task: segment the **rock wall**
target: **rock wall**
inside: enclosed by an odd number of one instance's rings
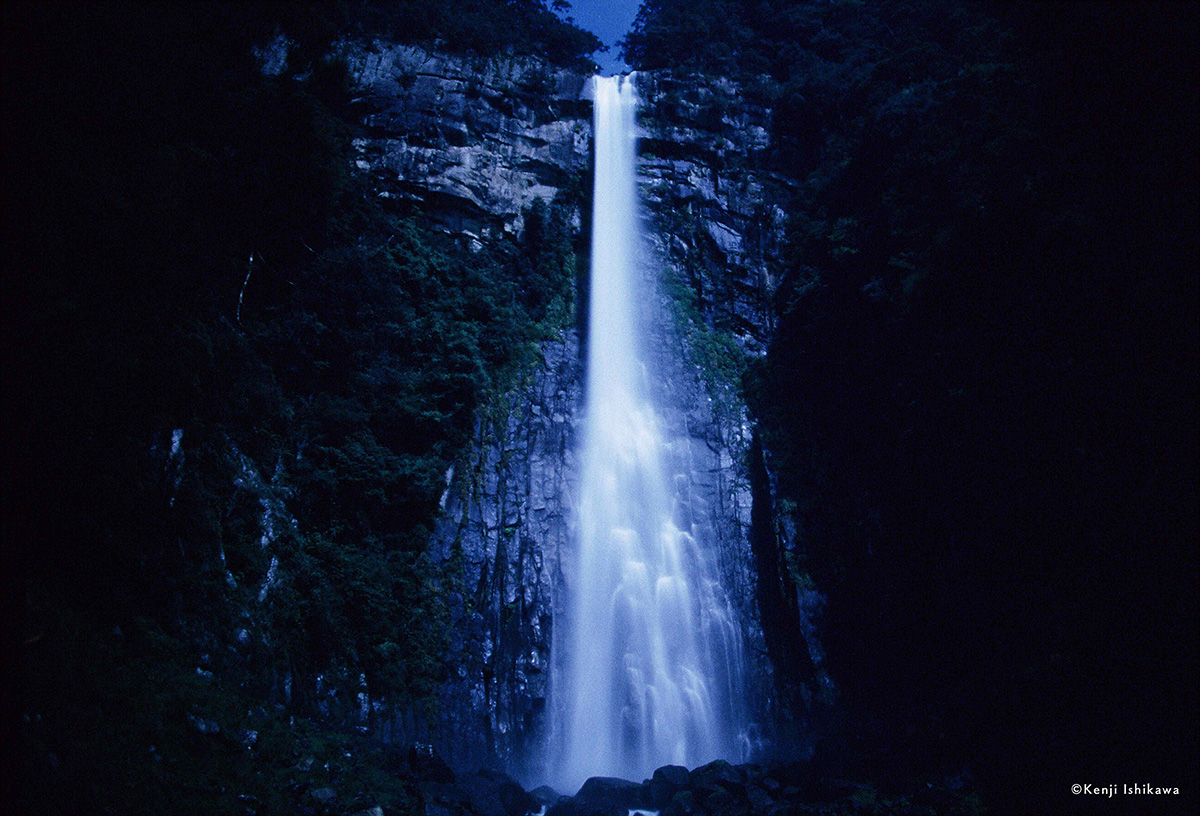
[[[746,92],[730,80],[703,75],[677,75],[653,70],[638,75],[638,88],[643,100],[641,145],[644,198],[651,226],[649,234],[680,285],[691,290],[704,322],[733,334],[747,354],[761,355],[774,328],[770,300],[779,282],[777,256],[783,241],[787,214],[785,208],[794,182],[770,169],[772,110],[750,100]]]
[[[551,724],[548,700],[556,614],[561,607],[562,561],[573,538],[572,499],[577,493],[576,437],[583,388],[577,337],[566,331],[561,339],[542,345],[539,364],[523,387],[514,391],[509,405],[499,406],[478,423],[476,442],[465,467],[455,473],[445,496],[433,547],[444,562],[461,564],[461,589],[449,601],[456,634],[447,663],[448,679],[441,693],[440,732],[434,739],[442,754],[458,766],[486,765],[499,759],[517,777],[531,780],[537,775],[544,739]]]
[[[586,76],[525,57],[473,59],[429,52],[417,46],[347,44],[341,49],[361,94],[355,102],[365,108],[366,135],[355,140],[358,167],[374,175],[378,196],[411,202],[448,231],[478,242],[523,230],[522,212],[537,198],[549,201],[558,191],[575,183],[586,169],[590,138],[590,105],[579,98]]]
[[[448,600],[454,632],[432,733],[405,722],[391,724],[391,738],[429,740],[451,764],[462,768],[501,764],[526,777],[526,758],[540,756],[540,740],[548,727],[549,666],[561,550],[569,544],[575,469],[575,432],[582,387],[579,341],[575,331],[563,331],[559,338],[542,344],[537,362],[501,405],[491,405],[478,421],[473,448],[449,475],[432,546],[434,555],[458,576],[457,589]],[[580,193],[588,170],[591,132],[591,104],[579,98],[587,77],[528,58],[473,59],[378,43],[372,46],[346,45],[342,50],[359,88],[367,134],[355,140],[358,168],[372,175],[377,196],[415,205],[443,230],[476,247],[522,233],[524,212],[536,198],[550,202],[561,192]],[[585,219],[577,209],[572,224],[578,235]]]
[[[663,295],[675,317],[676,348],[685,351],[678,383],[699,374],[701,381],[669,401],[694,407],[685,426],[711,453],[709,460],[719,483],[712,519],[729,586],[750,632],[752,718],[758,727],[756,746],[767,752],[805,753],[812,738],[815,720],[833,694],[819,638],[819,621],[825,598],[810,586],[798,586],[793,573],[797,530],[780,507],[768,449],[757,439],[737,379],[743,364],[763,355],[775,330],[773,298],[781,278],[780,259],[795,182],[773,167],[772,109],[755,101],[750,90],[721,77],[653,71],[637,75],[642,100],[641,177],[649,234],[668,291]]]
[[[752,433],[730,360],[713,359],[724,350],[733,356],[762,354],[772,329],[769,304],[776,280],[772,260],[783,238],[787,182],[763,169],[770,142],[770,110],[740,101],[739,89],[724,81],[650,73],[638,77],[642,105],[641,172],[650,256],[645,268],[660,296],[644,304],[655,342],[648,352],[668,438],[667,466],[675,481],[680,511],[693,534],[718,555],[731,603],[747,631],[746,758],[759,754],[780,717],[760,623],[757,568],[750,541],[753,496],[747,463]],[[462,767],[501,763],[521,779],[537,783],[553,723],[550,682],[557,614],[565,607],[564,555],[572,545],[578,427],[583,385],[579,336],[566,330],[559,339],[542,344],[540,359],[525,381],[478,423],[476,441],[468,458],[451,473],[433,543],[434,552],[462,578],[450,604],[455,632],[434,733],[425,735],[452,764]],[[442,228],[474,246],[521,233],[523,208],[580,183],[589,170],[590,104],[580,98],[586,77],[526,59],[468,60],[390,44],[342,49],[358,85],[367,133],[356,141],[358,167],[373,175],[378,196],[416,204]],[[576,212],[575,229],[585,231],[583,213]]]

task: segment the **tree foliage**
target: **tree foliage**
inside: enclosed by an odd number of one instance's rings
[[[1000,801],[1043,769],[1183,768],[1198,751],[1173,712],[1195,709],[1196,648],[1195,550],[1179,543],[1195,537],[1197,348],[1196,225],[1195,9],[1172,4],[966,4],[904,0],[801,2],[647,0],[624,47],[636,67],[719,73],[741,81],[774,110],[770,169],[797,181],[775,303],[778,330],[767,353],[745,375],[747,395],[797,535],[785,554],[829,599],[822,625],[829,669],[842,691],[846,756],[874,753],[880,766],[961,769],[971,762]],[[1032,713],[1041,726],[1029,734],[1010,727]],[[1097,718],[1084,724],[1074,714],[1083,707]]]
[[[407,43],[421,43],[454,52],[493,56],[509,51],[543,58],[556,65],[587,66],[591,55],[603,47],[597,36],[576,26],[570,17],[562,18],[567,6],[562,0],[500,0],[485,3],[457,0],[364,0],[354,3],[330,3],[280,4],[269,13],[296,35],[302,54],[321,54],[321,45],[336,36],[368,39],[376,37]]]
[[[526,234],[474,252],[431,228],[417,212],[385,207],[352,168],[350,140],[357,130],[345,66],[324,56],[332,37],[375,32],[371,5],[164,5],[18,6],[5,11],[4,287],[13,319],[4,326],[4,553],[20,582],[12,617],[22,641],[14,700],[29,720],[20,732],[21,805],[32,811],[239,808],[224,787],[235,782],[267,812],[294,812],[295,798],[271,790],[285,776],[296,785],[295,757],[311,728],[350,720],[362,675],[372,699],[431,716],[448,634],[445,596],[454,577],[425,552],[446,474],[473,434],[477,413],[521,375],[542,339],[570,318],[575,254],[565,214],[576,202],[539,203],[526,215]],[[508,47],[573,59],[591,42],[536,1],[487,6],[451,31],[444,4],[408,3],[431,18],[422,35],[464,46],[469,33],[491,54]],[[284,73],[264,77],[253,53],[281,32],[296,44]],[[231,734],[252,729],[272,745],[249,757]],[[105,755],[104,722],[114,733]],[[185,768],[190,747],[201,757]]]

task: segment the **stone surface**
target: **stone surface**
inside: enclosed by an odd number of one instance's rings
[[[512,779],[501,772],[489,770],[480,770],[460,778],[459,784],[465,792],[475,814],[479,816],[524,816],[539,807],[533,798],[527,793]]]
[[[649,805],[649,793],[644,785],[627,780],[609,777],[594,777],[587,779],[575,798],[608,809],[616,808],[629,810]]]
[[[905,814],[909,816],[932,816],[936,813],[974,813],[980,802],[968,792],[926,783],[913,788],[911,783],[883,792],[869,784],[818,775],[810,766],[796,763],[770,766],[716,762],[688,772],[684,767],[668,766],[655,773],[657,779],[680,784],[665,805],[626,806],[625,791],[646,791],[655,781],[640,785],[623,780],[593,778],[573,797],[563,797],[548,809],[546,816],[627,816],[647,807],[655,808],[660,816],[831,816],[835,814]],[[781,784],[780,780],[792,780],[802,785]],[[937,806],[930,806],[931,797],[937,797]],[[612,798],[606,796],[610,790],[616,792]]]
[[[717,760],[692,771],[689,778],[692,786],[700,788],[708,787],[725,789],[740,792],[744,790],[743,775],[737,768],[722,760]]]
[[[579,99],[586,76],[525,57],[466,58],[430,52],[418,47],[378,43],[370,46],[347,42],[341,48],[361,93],[358,102],[365,107],[368,135],[355,141],[358,166],[374,174],[379,196],[413,202],[449,232],[484,241],[503,233],[519,233],[523,227],[522,212],[536,198],[549,199],[586,169],[590,137],[590,106]]]
[[[626,816],[627,811],[621,808],[613,809],[604,807],[572,798],[565,798],[548,808],[545,816]]]
[[[682,766],[668,765],[656,770],[648,784],[650,793],[651,806],[660,809],[667,806],[671,801],[676,793],[688,787],[689,775],[688,770]]]
[[[444,562],[461,564],[461,593],[450,599],[450,609],[457,636],[446,664],[450,678],[443,688],[440,746],[455,765],[481,764],[496,758],[519,772],[539,755],[546,728],[549,671],[562,551],[570,545],[572,524],[569,510],[576,489],[575,424],[582,387],[577,338],[570,332],[542,345],[540,362],[524,386],[513,391],[509,414],[482,418],[477,426],[475,445],[466,467],[458,468],[435,532],[434,553]]]
[[[744,760],[759,755],[778,730],[774,723],[791,715],[776,708],[778,698],[763,691],[773,685],[757,604],[757,568],[748,542],[753,502],[771,499],[753,496],[747,466],[752,429],[736,378],[720,368],[735,363],[720,356],[741,353],[747,360],[762,355],[774,329],[771,302],[778,283],[778,255],[783,244],[792,182],[769,170],[771,112],[730,80],[700,75],[678,75],[667,70],[639,73],[637,86],[642,99],[640,176],[651,250],[662,280],[663,310],[674,317],[658,362],[665,371],[662,404],[679,406],[678,415],[668,416],[682,456],[689,458],[690,519],[718,555],[726,591],[746,634],[748,674],[746,679],[747,727]],[[731,337],[734,348],[716,341]]]
[[[748,358],[762,356],[775,330],[772,301],[779,283],[790,201],[795,199],[797,182],[774,169],[771,138],[773,111],[757,101],[753,90],[724,78],[663,71],[639,73],[638,88],[643,99],[641,167],[643,193],[652,243],[669,280],[683,337],[678,346],[691,356],[718,331],[728,333]],[[807,663],[811,682],[800,688],[791,683],[776,687],[766,710],[755,709],[748,740],[755,747],[779,740],[800,750],[812,733],[812,719],[833,695],[833,687],[825,668],[818,624],[825,598],[814,590],[803,590],[783,599],[790,609],[779,610],[788,624],[764,637],[759,606],[764,587],[758,583],[758,567],[764,555],[776,562],[782,575],[797,532],[789,514],[780,511],[769,449],[759,458],[768,475],[756,489],[748,469],[752,426],[736,383],[721,382],[709,372],[697,394],[713,398],[711,405],[687,396],[682,403],[699,406],[688,418],[691,428],[703,430],[694,441],[708,446],[716,456],[715,478],[721,483],[715,495],[727,500],[713,508],[713,518],[727,527],[718,533],[728,583],[751,636],[751,653],[757,656],[748,685],[761,690],[775,685],[770,660]],[[746,542],[752,506],[770,531],[770,540],[759,540],[757,556]],[[780,641],[796,644],[780,650]]]
[[[530,791],[530,794],[539,804],[549,806],[554,804],[565,797],[548,785],[542,785]]]
[[[326,803],[330,802],[337,796],[336,792],[333,788],[325,787],[310,790],[310,795],[319,802]]]
[[[752,494],[743,464],[749,444],[749,423],[736,386],[698,367],[697,339],[714,326],[730,333],[745,354],[760,355],[771,330],[768,305],[776,282],[771,259],[782,241],[787,183],[760,168],[769,145],[770,111],[739,100],[740,90],[727,81],[650,72],[638,75],[643,100],[640,172],[651,247],[650,286],[660,294],[644,303],[653,341],[646,351],[668,443],[665,466],[675,479],[678,522],[715,560],[724,580],[714,604],[728,606],[732,641],[749,663],[746,687],[736,693],[746,701],[745,760],[764,745],[770,680],[755,601],[756,571],[748,540]],[[577,474],[576,446],[583,387],[579,337],[566,331],[541,345],[541,359],[504,405],[491,406],[477,424],[473,449],[450,473],[430,552],[459,577],[457,589],[447,599],[454,632],[435,726],[425,727],[410,713],[375,709],[374,728],[392,742],[430,741],[453,768],[501,765],[523,780],[543,781],[546,741],[553,721],[549,684],[557,636],[554,625],[566,606]],[[340,47],[354,78],[367,132],[355,142],[357,166],[371,177],[377,196],[418,205],[439,227],[472,247],[521,233],[524,208],[581,181],[589,169],[590,103],[580,98],[587,77],[524,58],[474,59],[448,56],[409,46],[346,43]],[[577,211],[573,227],[581,233],[587,228]]]
[[[436,724],[427,727],[410,713],[380,707],[374,720],[381,737],[395,742],[428,741],[455,768],[487,766],[497,761],[517,770],[544,729],[558,553],[567,540],[574,468],[574,432],[581,385],[577,337],[568,333],[541,345],[541,360],[511,392],[507,404],[491,406],[478,421],[472,451],[450,473],[431,547],[432,556],[457,575],[457,588],[447,599],[453,632]],[[415,205],[437,226],[472,248],[499,241],[523,231],[523,211],[537,199],[551,201],[563,188],[577,189],[587,171],[591,129],[590,104],[579,99],[586,77],[527,57],[468,58],[378,42],[341,44],[340,50],[350,69],[366,131],[355,143],[357,168],[369,175],[378,197]],[[576,211],[573,227],[582,230],[582,216]]]
[[[705,318],[732,331],[745,351],[761,355],[774,328],[770,300],[779,282],[776,258],[784,239],[787,200],[794,182],[768,169],[772,111],[751,101],[750,95],[730,80],[700,75],[677,75],[668,71],[650,71],[638,75],[638,89],[643,99],[641,158],[642,187],[655,245],[678,276],[679,282],[691,289]]]
[[[452,771],[432,745],[428,744],[415,744],[409,750],[407,757],[408,765],[416,779],[427,781],[432,781],[442,783],[452,782],[455,778]]]

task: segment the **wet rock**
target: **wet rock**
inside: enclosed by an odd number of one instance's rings
[[[523,816],[539,807],[535,799],[510,777],[502,772],[484,769],[460,777],[458,784],[465,793],[474,813],[480,816]]]
[[[774,804],[774,799],[770,793],[764,788],[756,784],[747,784],[745,793],[747,802],[754,810],[754,812],[763,812],[770,806]]]
[[[606,808],[602,806],[573,798],[564,798],[547,809],[546,816],[627,816],[627,809],[619,808]]]
[[[446,783],[453,782],[455,778],[454,774],[445,762],[437,753],[433,745],[419,743],[413,745],[409,750],[407,760],[413,774],[418,780]]]
[[[564,795],[547,785],[543,785],[530,791],[529,793],[539,805],[550,806],[565,798]]]
[[[401,716],[390,716],[381,736],[401,743],[418,736],[431,740],[454,768],[486,766],[498,761],[514,769],[523,755],[535,753],[546,707],[555,555],[565,539],[567,526],[562,510],[573,466],[569,459],[580,388],[578,344],[572,335],[542,344],[543,365],[512,393],[507,416],[500,411],[480,419],[467,465],[450,471],[430,552],[454,573],[458,586],[449,605],[455,650],[446,656],[447,680],[439,694],[439,730],[427,736]],[[585,75],[509,54],[487,59],[449,55],[412,46],[378,42],[371,45],[344,43],[341,50],[354,79],[366,130],[354,143],[356,165],[371,178],[379,197],[416,202],[437,227],[475,248],[521,234],[525,209],[536,200],[549,201],[587,170],[590,139],[590,105],[579,101]],[[446,769],[425,769],[426,777],[445,782]],[[575,230],[583,227],[579,212],[570,214]]]
[[[823,811],[795,802],[785,802],[783,803],[776,803],[761,811],[762,816],[815,816]]]
[[[343,51],[361,91],[368,134],[355,142],[358,166],[373,173],[383,196],[414,201],[448,232],[485,240],[504,233],[519,233],[523,227],[522,212],[536,198],[549,199],[586,166],[590,136],[590,108],[578,100],[586,76],[525,57],[471,58],[430,52],[418,47],[377,43],[374,49],[347,43]]]
[[[657,769],[648,785],[650,794],[651,806],[661,809],[669,804],[676,793],[686,788],[689,780],[689,773],[687,769],[681,766],[669,765]]]
[[[309,792],[310,796],[322,804],[326,804],[332,801],[338,795],[333,788],[325,787],[314,789]]]
[[[641,168],[647,209],[654,226],[652,237],[671,266],[693,288],[707,320],[737,328],[739,341],[751,354],[762,354],[771,332],[769,301],[777,282],[772,260],[783,242],[790,183],[767,170],[772,111],[747,99],[732,80],[700,75],[680,75],[668,70],[639,73],[638,88],[644,102]]]
[[[649,792],[645,785],[627,780],[609,777],[593,777],[586,780],[575,798],[608,809],[631,809],[650,806]]]
[[[693,787],[698,788],[722,788],[738,793],[744,792],[743,776],[736,767],[724,760],[717,760],[691,771],[690,780]]]
[[[451,806],[441,802],[427,802],[424,811],[424,816],[461,816],[464,812],[461,807],[455,806]]]
[[[669,804],[661,811],[660,816],[693,816],[704,812],[697,803],[693,792],[689,790],[676,792]]]
[[[666,766],[655,772],[654,777],[641,785],[624,780],[600,778],[590,779],[575,797],[563,797],[548,808],[547,816],[624,816],[642,809],[663,816],[867,816],[886,813],[901,816],[932,816],[936,814],[969,812],[980,803],[965,789],[951,791],[946,780],[918,785],[920,790],[880,791],[869,781],[831,777],[801,763],[766,766],[754,764],[732,765],[721,760],[690,771],[678,766]],[[661,798],[668,786],[677,788],[664,804]],[[647,798],[637,805],[638,790]]]
[[[563,506],[570,506],[575,483],[575,417],[582,398],[582,375],[577,337],[571,332],[541,347],[541,361],[525,386],[513,392],[509,414],[481,418],[467,466],[456,469],[446,510],[436,525],[432,552],[447,565],[457,565],[465,599],[452,610],[457,647],[447,662],[455,667],[441,693],[441,732],[435,740],[449,762],[459,767],[499,762],[519,772],[522,756],[538,756],[546,719],[556,576],[560,573],[559,554],[570,546],[570,527]],[[556,425],[543,421],[551,413],[572,418]],[[529,409],[540,405],[540,414]]]
[[[697,800],[702,803],[705,813],[709,816],[750,816],[752,811],[749,802],[726,789],[722,788],[705,787],[697,790]]]

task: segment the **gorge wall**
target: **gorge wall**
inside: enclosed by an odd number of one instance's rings
[[[782,529],[751,545],[752,505],[773,521],[769,486],[754,491],[750,473],[752,434],[738,381],[746,359],[763,353],[771,332],[770,299],[775,284],[774,255],[783,239],[788,181],[765,170],[771,111],[743,101],[733,82],[654,71],[637,77],[642,102],[640,175],[653,267],[663,267],[651,313],[659,404],[676,407],[662,418],[670,440],[668,466],[691,514],[692,530],[719,555],[728,592],[747,627],[753,729],[746,736],[747,758],[795,727],[805,707],[793,689],[774,690],[768,653],[777,659],[779,620],[771,619],[764,639],[759,609],[764,602],[795,629],[800,611],[783,562]],[[565,327],[559,338],[546,341],[525,380],[478,422],[470,455],[449,473],[433,547],[437,559],[462,571],[450,604],[453,634],[435,733],[407,733],[399,718],[389,728],[397,739],[428,739],[455,765],[477,765],[499,760],[528,780],[537,778],[553,716],[547,705],[556,620],[564,605],[562,553],[573,544],[572,502],[577,490],[576,446],[583,385],[579,330]],[[377,196],[416,203],[441,228],[473,247],[523,230],[523,214],[534,200],[569,200],[581,265],[586,264],[587,213],[580,193],[589,173],[590,105],[582,96],[586,77],[527,59],[472,61],[404,46],[349,46],[345,52],[359,92],[368,134],[355,140],[358,167],[371,175]],[[766,567],[774,582],[760,587],[758,574]],[[819,597],[807,598],[805,614],[819,608]]]
[[[556,194],[578,184],[586,170],[590,128],[590,107],[579,98],[586,76],[527,57],[471,58],[432,53],[416,46],[397,46],[378,43],[345,45],[343,55],[361,95],[367,135],[355,141],[358,168],[374,175],[378,196],[412,201],[447,231],[473,242],[522,231],[524,211],[535,199],[552,200]]]
[[[797,530],[791,515],[783,506],[767,443],[761,439],[743,401],[746,368],[763,357],[774,334],[788,221],[798,182],[778,171],[775,112],[741,82],[710,74],[656,70],[638,73],[643,99],[642,169],[650,236],[664,265],[671,309],[683,336],[684,360],[700,375],[711,407],[726,474],[734,475],[744,499],[723,516],[729,541],[738,541],[737,554],[748,582],[734,582],[736,593],[758,625],[761,688],[772,696],[763,720],[771,750],[803,756],[811,749],[816,722],[828,709],[834,690],[817,632],[825,598],[798,569]]]
[[[582,92],[595,39],[557,18],[548,0],[481,4],[460,0],[344,4],[9,4],[5,11],[3,270],[6,296],[0,558],[12,581],[0,673],[6,698],[4,784],[18,812],[238,813],[479,812],[499,787],[536,784],[555,714],[553,679],[574,547],[588,282],[591,112]],[[718,553],[752,656],[746,754],[797,760],[770,778],[820,810],[818,776],[858,781],[825,792],[881,811],[960,812],[993,812],[1088,812],[1097,800],[1070,794],[1069,779],[1192,785],[1197,757],[1196,355],[1195,10],[1175,4],[967,4],[933,1],[726,3],[654,0],[628,35],[625,57],[641,69],[641,196],[659,289],[641,304],[654,326],[651,356],[681,523]],[[692,771],[692,789],[730,774]]]
[[[586,295],[591,106],[581,95],[588,76],[524,56],[462,57],[380,42],[342,41],[331,59],[305,64],[285,37],[257,50],[221,131],[197,154],[167,121],[153,156],[189,196],[157,199],[153,173],[125,178],[129,133],[149,133],[138,112],[161,104],[157,86],[137,105],[104,107],[118,122],[106,152],[90,151],[92,185],[78,188],[86,206],[64,206],[48,192],[43,213],[114,211],[122,253],[102,254],[116,275],[144,269],[137,310],[90,274],[93,254],[62,240],[79,262],[52,265],[54,275],[81,270],[61,285],[122,341],[110,348],[89,342],[55,288],[30,287],[26,336],[59,352],[20,383],[28,405],[52,404],[54,378],[76,376],[80,347],[103,353],[95,371],[120,370],[132,385],[115,394],[98,375],[90,404],[109,406],[109,423],[126,431],[93,450],[77,441],[96,438],[77,411],[74,437],[38,416],[29,423],[28,541],[75,541],[73,574],[115,622],[83,650],[62,633],[44,639],[62,605],[51,592],[30,607],[27,636],[48,677],[107,660],[113,701],[144,684],[121,670],[126,652],[153,654],[163,696],[184,712],[173,719],[147,714],[119,753],[134,776],[155,772],[139,760],[149,749],[198,739],[235,747],[228,761],[239,763],[262,733],[305,721],[385,747],[431,744],[456,767],[501,764],[526,781],[537,781],[553,719],[549,681],[565,599],[561,554],[573,545]],[[778,744],[805,709],[796,692],[775,687],[780,621],[798,617],[768,480],[755,478],[753,434],[741,396],[741,370],[765,349],[787,183],[762,169],[771,115],[726,81],[656,72],[640,75],[642,196],[657,296],[644,304],[654,340],[644,352],[661,377],[653,386],[667,438],[666,465],[690,533],[718,556],[726,592],[745,627],[748,683],[744,757]],[[528,236],[550,206],[563,226],[578,286],[538,327],[557,325],[522,363],[527,337],[495,327],[514,311],[487,313],[522,274]],[[50,743],[76,738],[76,717],[49,691],[26,703],[31,764],[39,774],[58,761]],[[94,499],[65,518],[52,503],[51,471]],[[72,768],[96,767],[97,791],[111,774],[88,758],[104,742],[85,733]],[[128,469],[128,491],[114,493],[104,482],[115,457]],[[50,546],[27,560],[56,581],[60,560]],[[124,185],[145,186],[138,206],[114,210]],[[480,384],[480,360],[499,361],[501,386]],[[207,64],[169,75],[191,89],[193,76],[221,76]],[[26,237],[23,257],[51,264],[37,236]],[[321,101],[316,95],[341,66],[348,81]],[[114,225],[79,216],[96,240]],[[139,209],[170,215],[150,231]],[[56,153],[40,159],[67,178]],[[34,725],[52,710],[54,728]]]
[[[543,729],[558,553],[569,542],[568,509],[574,473],[575,419],[582,383],[576,332],[564,329],[558,339],[543,342],[535,365],[501,404],[491,406],[478,420],[468,456],[448,473],[431,555],[454,572],[456,589],[448,600],[452,638],[433,732],[394,713],[384,731],[392,741],[429,741],[456,766],[483,766],[500,759],[515,769]],[[577,239],[584,223],[579,189],[587,172],[591,107],[579,97],[586,77],[527,58],[467,60],[407,47],[379,45],[348,47],[347,58],[364,106],[367,135],[355,140],[357,168],[370,174],[377,196],[416,204],[439,227],[473,249],[524,229],[524,214],[535,201],[569,201],[571,228]]]

